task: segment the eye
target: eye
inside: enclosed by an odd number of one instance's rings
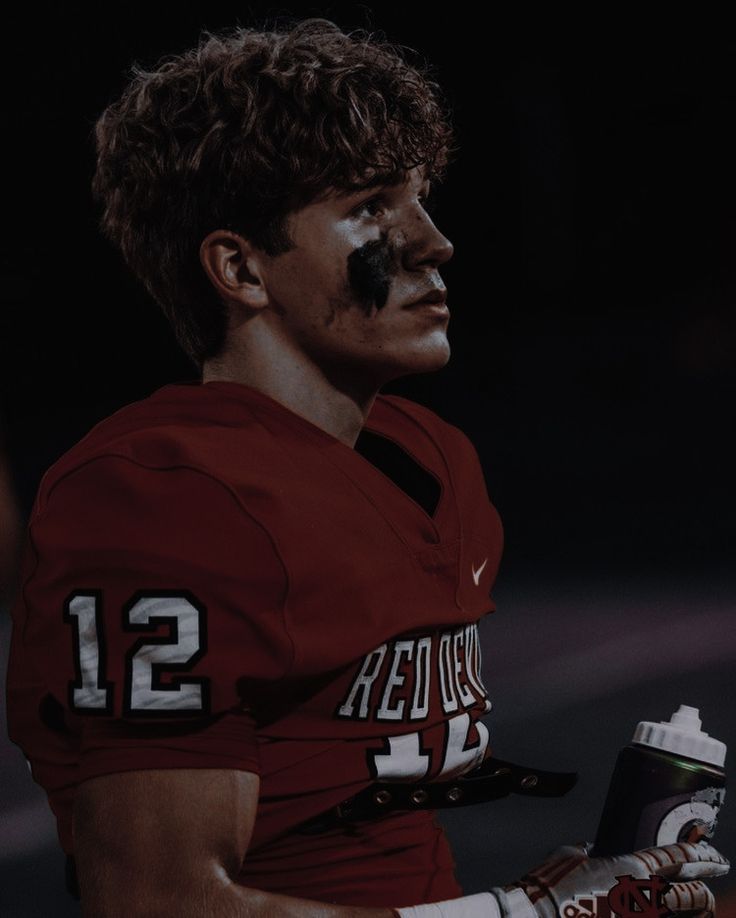
[[[356,207],[352,213],[356,216],[361,216],[366,215],[374,217],[383,212],[385,203],[381,195],[375,195],[363,201]]]

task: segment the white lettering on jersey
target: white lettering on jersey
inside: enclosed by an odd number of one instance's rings
[[[430,756],[421,751],[420,733],[413,733],[387,737],[388,751],[385,753],[373,753],[372,757],[376,778],[381,781],[390,780],[416,780],[425,776],[429,770],[430,764]]]
[[[371,689],[379,674],[387,649],[387,644],[383,644],[365,656],[360,672],[354,681],[348,697],[338,710],[339,716],[361,719],[367,719],[368,713]],[[355,704],[359,691],[361,695],[360,706],[356,716],[354,712]]]
[[[454,684],[454,677],[450,660],[450,645],[452,638],[452,632],[444,632],[440,639],[439,666],[440,685],[443,710],[446,713],[451,713],[457,711],[458,705]]]
[[[109,712],[111,688],[104,680],[104,654],[101,641],[101,613],[98,602],[99,593],[72,595],[66,604],[64,616],[67,622],[75,624],[75,640],[77,681],[70,685],[72,709],[78,711],[96,711]]]
[[[426,719],[429,711],[430,661],[432,642],[431,637],[427,636],[418,640],[416,652],[415,679],[415,687],[410,715],[410,720],[414,721]]]
[[[161,670],[176,671],[190,666],[202,655],[200,610],[184,596],[155,595],[141,597],[127,610],[127,623],[136,630],[152,629],[162,624],[169,624],[170,636],[166,638],[157,638],[155,643],[142,638],[134,646],[129,655],[126,694],[131,712],[191,711],[204,711],[202,679],[173,677],[165,683],[160,677]]]
[[[445,734],[441,765],[433,780],[448,780],[470,771],[484,760],[489,740],[489,731],[481,721],[472,722],[468,712],[449,719],[445,722]],[[412,781],[424,779],[429,775],[431,766],[431,755],[423,750],[421,731],[386,738],[382,751],[368,750],[368,760],[378,781]],[[476,737],[475,742],[470,743],[470,731],[475,727]]]
[[[339,717],[361,720],[418,722],[429,718],[433,688],[444,715],[472,708],[482,701],[490,709],[486,691],[480,678],[480,649],[476,623],[419,638],[405,638],[385,644],[366,654],[345,698],[335,714]]]
[[[398,700],[395,707],[390,707],[392,693],[395,688],[403,686],[406,676],[397,672],[401,662],[402,653],[406,655],[409,662],[413,660],[414,646],[414,641],[404,641],[395,641],[393,648],[393,657],[388,678],[386,682],[382,697],[381,705],[375,717],[380,720],[402,720],[405,703],[404,699]]]
[[[162,590],[147,594],[136,593],[123,608],[123,632],[150,632],[150,637],[142,637],[126,652],[122,706],[124,715],[138,716],[204,713],[209,709],[209,678],[185,675],[206,653],[206,610],[193,596]],[[73,628],[73,664],[76,678],[69,683],[69,702],[72,710],[85,714],[113,712],[114,685],[106,680],[107,659],[103,610],[102,590],[78,590],[71,594],[64,605],[63,618]],[[162,628],[168,628],[168,634],[160,634]]]
[[[449,720],[447,724],[447,735],[442,777],[448,779],[467,772],[482,762],[489,740],[489,732],[486,726],[480,721],[476,721],[474,725],[478,735],[478,742],[467,748],[467,742],[471,725],[470,714],[464,713]]]
[[[415,727],[413,732],[378,737],[366,750],[369,769],[378,782],[452,779],[473,769],[484,760],[489,744],[489,730],[478,718],[489,711],[491,706],[480,678],[480,649],[476,622],[414,638],[402,638],[388,643],[365,655],[352,681],[345,700],[336,712],[337,716],[378,723],[407,723]]]
[[[453,654],[454,660],[453,675],[458,695],[463,707],[467,708],[475,702],[475,697],[461,678],[463,671],[468,674],[468,660],[467,647],[464,640],[465,634],[464,629],[455,632],[453,636]],[[458,653],[458,646],[463,647],[463,652]]]
[[[465,647],[466,669],[467,675],[470,682],[473,687],[479,694],[483,695],[487,694],[482,684],[478,670],[479,655],[478,636],[477,628],[472,626],[465,627]]]

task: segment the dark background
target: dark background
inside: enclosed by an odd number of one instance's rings
[[[193,46],[202,27],[214,29],[289,12],[330,17],[345,28],[366,27],[419,50],[433,65],[453,107],[461,150],[439,195],[436,222],[456,246],[443,274],[449,289],[453,358],[446,370],[389,387],[429,405],[470,434],[483,460],[489,491],[505,522],[506,550],[498,585],[498,612],[484,632],[486,682],[497,705],[491,722],[500,752],[549,766],[582,770],[577,802],[506,801],[473,814],[473,828],[450,821],[468,890],[511,878],[556,844],[591,836],[615,754],[641,719],[663,720],[681,703],[700,705],[708,732],[736,743],[733,713],[735,466],[736,316],[736,43],[725,23],[701,18],[654,20],[517,19],[492,12],[484,23],[467,2],[433,12],[421,4],[252,4],[172,3],[21,11],[8,26],[4,58],[5,214],[0,321],[0,417],[21,505],[27,511],[43,471],[102,416],[166,383],[194,377],[162,316],[96,230],[88,188],[93,168],[92,127],[99,112],[124,86],[126,67]],[[13,840],[26,819],[38,842],[0,852],[0,869],[17,879],[17,893],[2,879],[9,915],[55,914],[37,898],[56,883],[48,833],[29,804],[30,782],[24,773],[11,781],[3,802]],[[718,839],[724,854],[736,857],[736,820],[726,806]],[[0,760],[9,769],[23,761],[9,748]]]

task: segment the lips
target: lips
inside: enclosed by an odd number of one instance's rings
[[[445,288],[439,289],[435,288],[407,304],[404,308],[410,308],[433,305],[444,305],[447,297],[447,291]]]

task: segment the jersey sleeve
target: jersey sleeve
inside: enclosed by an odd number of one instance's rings
[[[90,460],[49,486],[31,518],[28,570],[14,614],[13,653],[8,705],[11,732],[32,763],[43,769],[47,751],[61,761],[60,733],[67,770],[76,762],[76,782],[104,773],[141,768],[190,767],[233,767],[259,772],[255,727],[261,695],[290,668],[292,649],[282,621],[286,579],[281,561],[267,530],[249,514],[236,493],[205,472],[187,467],[151,468],[119,455]],[[45,787],[56,781],[49,773]]]

